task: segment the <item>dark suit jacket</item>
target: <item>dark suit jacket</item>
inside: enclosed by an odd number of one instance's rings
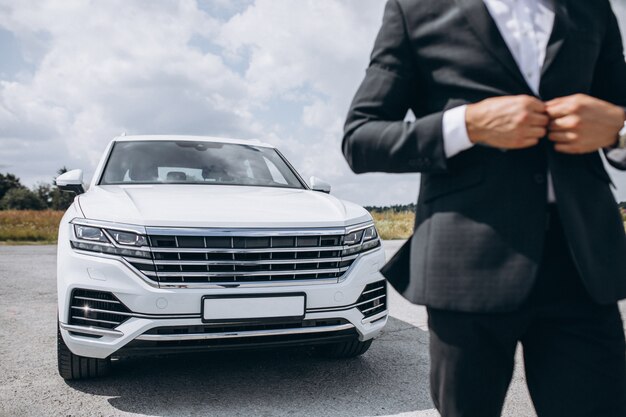
[[[581,155],[558,154],[545,137],[538,146],[522,150],[506,151],[478,145],[447,160],[443,152],[442,119],[444,110],[496,96],[534,94],[523,77],[482,0],[389,0],[365,77],[349,110],[343,143],[343,153],[354,172],[422,172],[414,234],[382,271],[408,300],[435,308],[474,312],[514,311],[530,292],[542,253],[546,218],[548,167],[552,176],[559,210],[573,256],[590,295],[599,303],[610,303],[626,297],[626,242],[624,229],[599,152]],[[539,90],[542,101],[581,92],[626,107],[626,70],[618,24],[607,0],[580,1],[556,0],[555,25],[549,42]],[[409,108],[416,116],[415,122],[403,122]],[[626,169],[625,161],[610,161],[617,168]]]

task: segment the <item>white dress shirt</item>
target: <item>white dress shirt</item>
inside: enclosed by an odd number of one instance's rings
[[[538,97],[541,75],[541,71],[545,58],[547,45],[554,23],[554,6],[552,0],[483,0],[485,4],[530,88]],[[468,136],[465,121],[466,106],[461,106],[445,111],[443,117],[443,129],[444,149],[447,159],[473,146]],[[548,202],[555,202],[555,197],[551,177],[548,173]]]

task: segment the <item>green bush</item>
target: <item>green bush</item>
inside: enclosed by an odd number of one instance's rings
[[[34,192],[26,188],[12,188],[6,192],[6,193],[0,200],[0,208],[7,210],[42,210],[47,207],[46,203]]]

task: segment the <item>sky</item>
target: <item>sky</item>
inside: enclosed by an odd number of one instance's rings
[[[335,196],[365,205],[386,205],[416,202],[419,186],[419,174],[352,174],[340,150],[343,124],[351,99],[362,79],[383,12],[385,0],[110,0],[106,1],[86,0],[0,0],[0,172],[13,172],[27,185],[51,181],[58,167],[82,168],[88,181],[109,140],[120,134],[191,134],[261,140],[276,145],[307,180],[312,174],[329,182]],[[626,200],[626,174],[611,169],[619,200]],[[615,0],[614,7],[626,29],[626,0]]]

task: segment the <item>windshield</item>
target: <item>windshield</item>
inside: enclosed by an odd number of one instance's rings
[[[100,181],[100,185],[123,184],[205,184],[262,186],[292,188],[304,188],[295,173],[275,149],[248,145],[198,141],[131,141],[115,143]]]

